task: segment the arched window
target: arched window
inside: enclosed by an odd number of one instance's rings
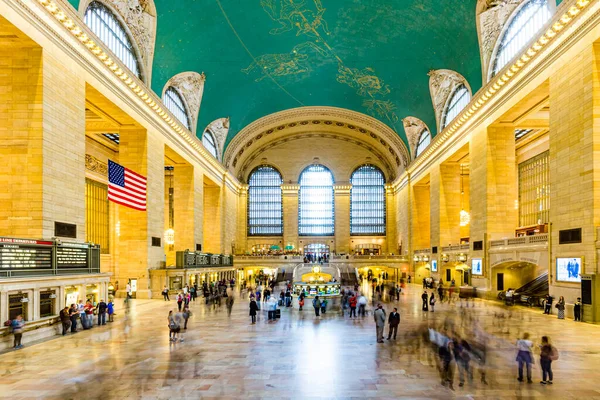
[[[421,152],[427,148],[431,141],[431,133],[426,130],[425,130],[420,135],[415,154],[416,158],[417,157],[421,154]]]
[[[249,178],[248,203],[248,236],[279,236],[283,234],[282,193],[281,186],[283,182],[281,174],[273,167],[264,165],[257,168],[251,173]]]
[[[467,106],[471,99],[471,96],[467,88],[464,84],[460,84],[454,91],[445,109],[443,114],[442,119],[441,129],[443,130],[453,119],[457,117],[462,110]]]
[[[141,78],[141,74],[138,61],[132,42],[127,33],[122,25],[110,9],[103,4],[97,1],[92,1],[89,5],[85,13],[84,22],[101,41],[138,77]]]
[[[163,99],[165,105],[170,112],[189,130],[191,130],[191,126],[187,110],[183,99],[179,92],[175,88],[171,86],[165,92]]]
[[[380,169],[372,165],[363,165],[354,171],[350,179],[350,183],[352,184],[351,195],[350,227],[351,235],[385,235],[386,231],[386,212],[385,189],[385,179],[383,174]]]
[[[299,208],[299,234],[305,236],[330,236],[334,235],[334,192],[333,185],[334,181],[333,176],[329,169],[322,165],[315,164],[306,168],[300,175]]]
[[[202,142],[204,146],[215,158],[219,159],[218,154],[216,142],[211,132],[207,130],[208,131],[205,131],[202,138]]]
[[[520,7],[512,18],[499,43],[493,63],[490,78],[494,76],[510,62],[515,56],[523,51],[525,47],[551,18],[551,13],[547,0],[530,0]]]

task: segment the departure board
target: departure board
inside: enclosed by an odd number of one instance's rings
[[[193,252],[187,252],[186,255],[185,265],[188,266],[192,266],[196,265],[196,254]]]
[[[88,268],[88,246],[81,244],[63,244],[56,247],[57,268]]]
[[[0,242],[0,269],[52,269],[52,242],[30,241],[27,243],[22,243],[17,241],[11,242],[1,237]]]

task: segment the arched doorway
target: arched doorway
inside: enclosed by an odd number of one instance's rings
[[[320,260],[328,260],[330,253],[330,248],[328,245],[320,243],[312,243],[304,246],[304,254],[306,258],[307,258],[309,262],[317,262]]]

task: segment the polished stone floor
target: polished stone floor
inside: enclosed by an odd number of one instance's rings
[[[0,398],[108,399],[129,398],[160,399],[183,398],[222,399],[394,399],[398,398],[437,399],[459,398],[470,399],[600,399],[600,327],[542,315],[541,311],[522,309],[507,310],[493,303],[478,300],[468,308],[455,304],[437,304],[435,312],[423,313],[420,309],[420,288],[414,286],[397,302],[384,304],[387,311],[397,305],[402,317],[398,340],[376,344],[373,317],[353,319],[331,312],[317,319],[311,309],[282,311],[282,319],[270,323],[262,311],[257,325],[250,325],[247,302],[237,298],[232,315],[228,316],[225,306],[214,307],[198,302],[192,305],[193,312],[183,343],[169,343],[166,315],[176,304],[155,300],[134,300],[128,315],[119,310],[114,324],[29,346],[24,335],[25,349],[0,355]],[[488,352],[485,368],[487,384],[481,383],[479,367],[474,364],[474,379],[459,388],[457,372],[454,377],[454,391],[440,384],[436,355],[424,334],[428,328],[440,330],[448,327],[471,342],[486,337]],[[514,342],[526,330],[538,344],[541,335],[549,335],[560,352],[560,359],[554,363],[555,383],[551,386],[540,385],[539,361],[534,368],[534,384],[517,383]]]

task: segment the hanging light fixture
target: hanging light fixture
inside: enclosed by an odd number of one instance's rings
[[[470,216],[469,212],[465,211],[463,205],[464,188],[463,183],[463,175],[464,177],[463,168],[463,164],[460,164],[460,169],[461,197],[461,201],[460,222],[460,226],[462,227],[466,226],[470,224]]]

